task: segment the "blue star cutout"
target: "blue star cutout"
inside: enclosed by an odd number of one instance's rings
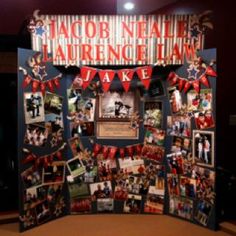
[[[197,67],[191,64],[187,70],[188,72],[188,77],[189,79],[193,78],[191,79],[196,80],[197,79],[197,75],[199,72],[200,71],[196,68]]]
[[[35,77],[37,77],[41,80],[43,80],[45,76],[46,77],[47,76],[46,69],[45,71],[45,66],[42,66],[38,65],[34,67],[32,71]]]
[[[42,37],[45,32],[46,32],[44,28],[42,27],[44,26],[39,26],[35,28],[35,33],[37,36]]]
[[[199,30],[198,26],[192,26],[194,27],[190,29],[191,37],[195,39],[198,39],[198,35],[201,33],[203,33]]]

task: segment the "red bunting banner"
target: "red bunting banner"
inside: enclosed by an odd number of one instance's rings
[[[183,89],[185,93],[192,87],[198,94],[200,91],[200,85],[202,84],[207,87],[211,87],[210,86],[207,76],[211,76],[216,77],[217,75],[217,74],[211,66],[208,66],[203,74],[198,78],[198,77],[194,80],[187,80],[189,79],[179,77],[175,72],[170,72],[167,79],[169,82],[171,86],[178,84],[178,87],[180,91]]]
[[[91,81],[94,77],[97,71],[96,69],[89,67],[82,67],[81,70],[82,87],[84,89],[86,89],[90,83]]]
[[[98,72],[100,79],[104,92],[107,92],[109,90],[111,83],[114,78],[115,74],[115,71],[111,70],[101,70]]]
[[[145,67],[141,67],[136,70],[137,73],[145,88],[148,89],[150,84],[152,73],[152,66],[143,66]]]
[[[128,92],[129,90],[132,78],[133,78],[134,70],[130,69],[121,69],[123,70],[119,70],[118,73],[117,73],[120,80],[122,84],[125,91]]]

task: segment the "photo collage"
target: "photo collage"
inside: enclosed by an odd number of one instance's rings
[[[215,203],[215,174],[214,170],[215,166],[214,151],[214,130],[215,124],[213,115],[214,107],[214,101],[213,90],[210,88],[204,88],[200,89],[199,93],[192,89],[185,93],[180,91],[178,86],[167,87],[171,114],[167,116],[167,135],[171,139],[171,144],[166,156],[168,166],[167,171],[167,180],[169,200],[169,213],[176,216],[207,226]]]

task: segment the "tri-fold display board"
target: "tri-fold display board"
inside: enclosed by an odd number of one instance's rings
[[[36,10],[28,26],[32,39],[32,49],[18,49],[18,140],[20,219],[20,230],[23,231],[68,214],[88,214],[111,213],[138,214],[169,214],[212,229],[216,228],[215,209],[215,145],[215,133],[216,49],[204,49],[204,40],[206,28],[212,26],[206,15],[154,16],[58,16],[40,15]]]

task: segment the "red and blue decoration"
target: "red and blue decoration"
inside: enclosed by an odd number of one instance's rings
[[[196,58],[193,62],[188,63],[187,69],[186,70],[187,76],[184,78],[180,76],[176,73],[175,72],[171,72],[168,76],[168,80],[171,86],[178,84],[178,87],[180,91],[184,90],[185,94],[192,86],[196,92],[199,93],[200,91],[200,85],[202,84],[206,87],[210,88],[210,82],[209,84],[208,76],[216,77],[217,75],[213,67],[213,61],[210,65],[206,65],[203,61],[201,57]]]

